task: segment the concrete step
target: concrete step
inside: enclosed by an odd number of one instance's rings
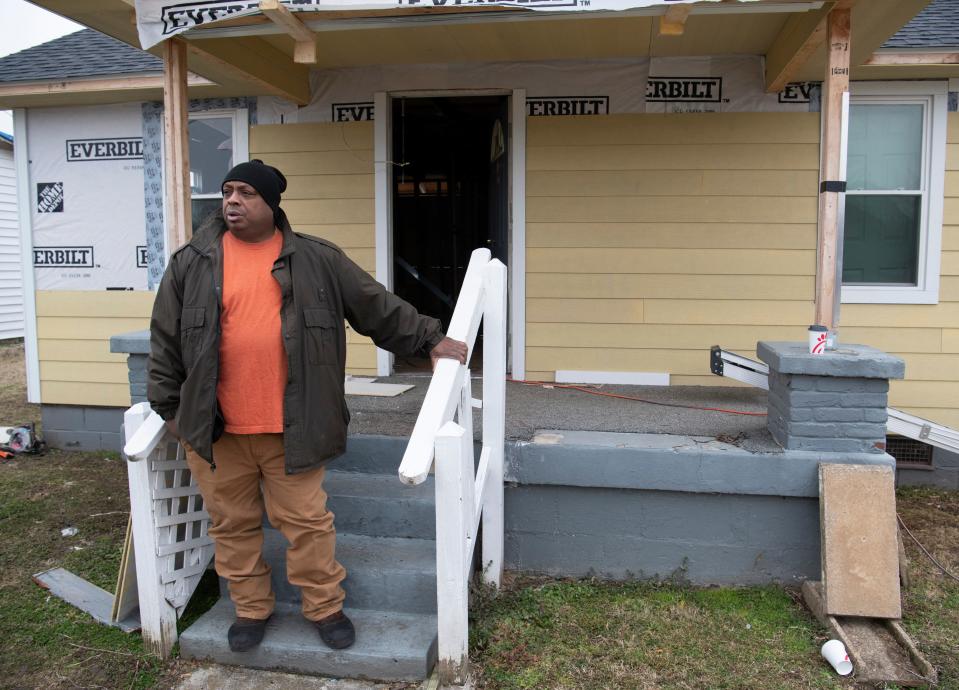
[[[409,441],[408,437],[373,435],[348,436],[346,453],[333,461],[328,466],[328,470],[382,474],[390,475],[398,479],[398,469],[407,445]]]
[[[347,594],[346,604],[352,608],[435,614],[437,605],[436,588],[435,541],[421,539],[373,537],[342,532],[337,534],[336,557],[347,569],[347,577],[343,584]],[[264,556],[272,567],[273,588],[278,601],[300,604],[301,598],[300,588],[288,584],[285,553],[288,542],[277,530],[269,529],[265,531]],[[227,588],[221,587],[225,597]]]
[[[432,477],[419,486],[409,486],[401,483],[396,475],[371,474],[337,471],[333,470],[326,475],[324,487],[329,497],[328,506],[335,515],[335,523],[338,533],[351,533],[379,537],[394,537],[424,539],[435,539],[435,497]]]
[[[436,661],[436,616],[429,615],[350,609],[344,610],[357,627],[357,640],[353,647],[345,650],[332,651],[322,643],[314,627],[302,617],[298,606],[291,604],[278,604],[263,641],[256,649],[243,653],[230,652],[227,641],[227,631],[234,618],[234,609],[228,601],[222,599],[180,636],[180,653],[182,658],[207,659],[220,663],[265,669],[280,669],[307,674],[392,681],[414,681],[424,679]]]

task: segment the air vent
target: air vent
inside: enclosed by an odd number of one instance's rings
[[[920,469],[933,469],[932,457],[933,453],[933,447],[920,441],[900,436],[888,436],[886,446],[886,452],[894,457],[899,468]]]

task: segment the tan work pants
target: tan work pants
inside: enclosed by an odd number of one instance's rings
[[[263,535],[262,522],[264,503],[270,522],[288,539],[287,568],[289,582],[301,588],[303,615],[310,620],[318,620],[340,610],[345,596],[340,584],[346,575],[345,570],[335,559],[334,514],[326,509],[327,496],[322,487],[324,467],[290,476],[284,472],[283,434],[224,435],[213,446],[216,469],[188,448],[186,454],[191,471],[199,487],[212,522],[209,532],[215,542],[215,563],[217,572],[228,581],[230,594],[239,617],[265,619],[273,613],[275,601],[270,579],[271,569],[262,556]]]

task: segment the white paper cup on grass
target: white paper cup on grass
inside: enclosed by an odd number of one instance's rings
[[[853,669],[853,665],[850,660],[844,645],[841,641],[833,639],[828,641],[822,646],[821,651],[822,656],[831,664],[839,675],[844,676],[849,675]]]

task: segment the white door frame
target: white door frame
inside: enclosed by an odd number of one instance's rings
[[[510,125],[509,129],[510,143],[510,226],[508,235],[510,327],[508,331],[513,379],[525,378],[525,269],[526,229],[525,225],[526,153],[526,89],[452,89],[438,90],[379,92],[374,93],[375,249],[376,279],[388,289],[393,290],[392,262],[393,258],[391,188],[392,174],[391,147],[391,97],[441,97],[503,95],[511,96]],[[393,354],[377,348],[377,376],[389,376],[393,371]]]

